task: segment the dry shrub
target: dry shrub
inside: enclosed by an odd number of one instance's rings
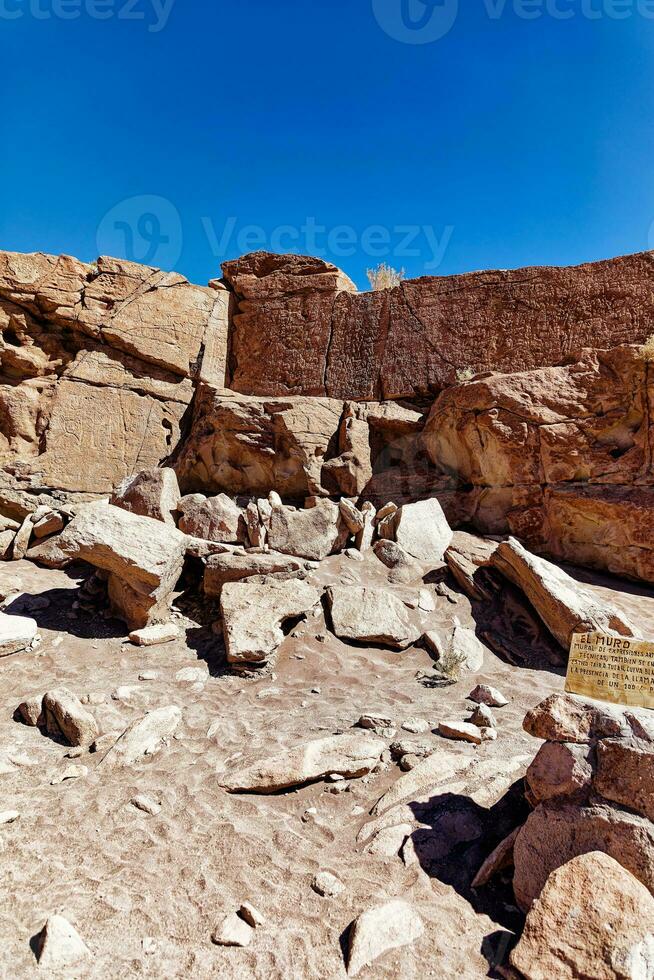
[[[651,334],[641,348],[641,355],[644,360],[648,362],[654,362],[654,334]]]
[[[470,367],[462,369],[458,369],[456,373],[456,379],[458,383],[462,383],[470,381],[475,377],[476,372]]]
[[[380,291],[398,286],[405,279],[405,271],[403,268],[399,271],[383,262],[374,269],[367,269],[367,275],[372,291]]]

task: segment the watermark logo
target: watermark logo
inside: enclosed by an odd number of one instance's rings
[[[434,43],[447,35],[454,25],[458,14],[458,0],[372,0],[373,11],[378,24],[391,38],[404,43],[418,45]]]
[[[12,21],[27,18],[39,21],[58,20],[73,21],[84,17],[94,20],[103,21],[112,19],[143,24],[149,33],[157,33],[163,30],[167,25],[175,0],[0,0],[0,20]]]
[[[123,200],[108,211],[98,227],[96,242],[99,254],[125,258],[130,261],[170,270],[174,269],[181,255],[183,238],[180,214],[168,199],[154,195],[140,195]]]
[[[329,226],[319,223],[315,217],[307,216],[300,225],[279,225],[269,229],[256,225],[241,225],[235,216],[228,217],[221,227],[217,227],[209,216],[200,219],[212,255],[219,260],[238,254],[246,254],[253,251],[264,250],[281,254],[293,253],[337,260],[349,258],[361,253],[371,260],[392,259],[401,265],[403,261],[421,262],[425,273],[433,273],[442,263],[454,232],[454,226],[448,224],[440,230],[431,225],[401,224],[390,226],[374,224],[360,229],[344,224]]]

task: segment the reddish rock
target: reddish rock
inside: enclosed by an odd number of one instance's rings
[[[576,856],[593,851],[601,851],[612,857],[635,876],[650,892],[654,892],[654,826],[647,818],[605,805],[581,806],[551,802],[539,805],[529,817],[517,837],[514,846],[514,892],[518,904],[526,913],[531,907],[532,903],[541,893],[549,874]]]
[[[336,267],[317,259],[256,253],[223,265],[224,276],[237,294],[238,304],[230,346],[230,385],[237,391],[264,396],[302,394],[364,400],[411,397],[437,391],[456,382],[458,370],[509,372],[556,364],[581,346],[613,347],[623,343],[643,342],[652,330],[654,259],[647,253],[571,268],[536,268],[417,279],[383,292],[360,294]]]
[[[631,742],[617,739],[607,739],[597,745],[597,771],[593,781],[594,790],[606,799],[619,804],[637,812],[650,820],[654,820],[654,753],[652,744],[635,741]]]
[[[529,797],[532,803],[544,802],[555,797],[584,797],[590,789],[593,772],[591,760],[593,751],[588,745],[570,744],[555,742],[547,742],[541,748],[526,772],[526,780],[529,791]]]
[[[651,976],[654,947],[654,900],[645,887],[610,857],[600,852],[592,852],[575,858],[551,874],[539,898],[529,912],[521,939],[511,955],[511,962],[527,980],[579,980],[586,977],[595,980],[634,980]]]
[[[587,702],[573,695],[562,693],[555,693],[545,699],[527,713],[523,722],[523,729],[534,737],[554,742],[584,744],[597,739],[631,735],[632,731],[627,716],[616,707],[598,703]]]

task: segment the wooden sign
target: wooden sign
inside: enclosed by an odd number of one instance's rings
[[[654,642],[650,642],[599,633],[574,635],[571,647],[565,689],[569,693],[636,707],[654,708]]]

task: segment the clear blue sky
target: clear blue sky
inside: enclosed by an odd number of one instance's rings
[[[198,283],[220,274],[220,261],[261,245],[284,251],[314,251],[337,263],[363,288],[366,268],[384,260],[413,276],[542,263],[567,264],[647,249],[654,215],[654,0],[461,0],[413,0],[0,0],[0,248],[65,252],[92,261],[100,250],[175,268]]]

